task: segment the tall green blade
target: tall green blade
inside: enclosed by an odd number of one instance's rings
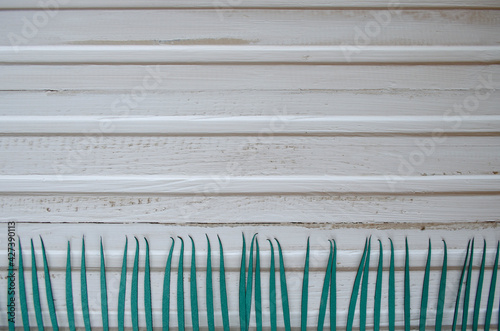
[[[190,270],[190,289],[191,307],[192,323],[193,331],[199,331],[199,324],[198,305],[197,292],[196,269],[195,246],[194,241],[190,235],[190,238],[192,245],[191,265]]]
[[[310,245],[310,241],[308,237],[307,244],[306,255],[303,276],[302,290],[301,305],[301,331],[306,331],[307,327],[307,323],[308,301],[308,296],[309,274],[309,265]]]
[[[81,267],[81,271],[80,275],[81,283],[81,292],[82,310],[84,322],[85,327],[86,331],[90,331],[91,329],[90,323],[89,308],[88,300],[87,283],[86,271],[85,252],[85,241],[83,236],[82,239],[82,244]]]
[[[458,317],[460,299],[464,276],[466,271],[467,264],[470,248],[471,242],[470,239],[467,246],[466,255],[464,261],[464,263],[461,274],[455,304],[454,314],[452,327],[452,331],[455,331],[456,329]]]
[[[31,248],[32,280],[33,300],[34,302],[35,314],[37,325],[39,331],[43,331],[44,327],[41,309],[38,279],[36,261],[33,242],[31,238]]]
[[[474,240],[473,238],[471,246],[471,250],[468,269],[467,274],[466,285],[465,290],[463,307],[462,320],[462,331],[466,331],[467,325],[469,307],[470,291],[471,286],[472,270],[473,261],[474,245]]]
[[[275,263],[274,250],[273,246],[272,241],[268,239],[270,246],[270,253],[271,257],[270,264],[269,289],[270,303],[270,319],[271,331],[277,331],[277,323],[276,300],[276,282]]]
[[[406,237],[405,242],[405,261],[404,284],[404,315],[405,331],[409,331],[410,329],[410,284],[409,261],[409,256],[408,241]]]
[[[281,246],[278,240],[275,239],[277,243],[279,255],[280,273],[280,283],[282,302],[283,313],[284,321],[285,331],[291,331],[290,314],[287,286],[286,277],[285,267],[283,257]]]
[[[22,248],[20,239],[18,236],[19,250],[19,292],[21,311],[23,323],[23,327],[24,331],[29,331],[30,329],[28,310],[27,304],[26,293],[25,279],[24,274],[24,269],[22,252]]]
[[[383,252],[382,245],[380,240],[378,240],[379,244],[379,256],[377,273],[375,293],[374,302],[374,331],[378,331],[380,328],[380,317],[381,307],[382,285],[383,263]]]
[[[109,330],[108,316],[108,312],[107,289],[106,278],[105,265],[105,261],[103,249],[102,238],[101,236],[100,245],[100,254],[101,258],[100,263],[100,273],[101,295],[101,309],[103,326],[103,330]]]
[[[120,281],[119,288],[117,315],[118,317],[118,331],[124,331],[124,326],[125,304],[126,289],[127,267],[127,257],[128,241],[128,237],[126,239],[123,256]]]
[[[255,279],[255,307],[256,323],[256,327],[257,331],[262,331],[262,312],[261,281],[260,258],[260,253],[258,240],[256,239],[256,256]]]
[[[229,320],[227,296],[226,284],[225,271],[224,260],[223,247],[219,236],[218,236],[220,255],[220,287],[221,307],[221,311],[224,331],[230,331]]]
[[[390,258],[389,277],[389,287],[388,304],[389,326],[389,331],[395,331],[395,278],[394,255],[394,248],[393,244],[392,239],[389,238],[390,242],[390,246],[391,254]]]
[[[356,274],[354,282],[349,305],[347,321],[346,330],[350,331],[352,330],[356,305],[361,279],[363,269],[367,253],[368,245],[368,239],[366,239],[362,257]]]
[[[207,312],[207,322],[209,331],[215,331],[215,321],[214,323],[215,318],[214,311],[213,294],[212,273],[211,252],[211,248],[210,241],[207,234],[206,236],[207,242],[207,258],[206,281],[206,290]]]
[[[178,331],[184,331],[185,329],[184,303],[184,298],[183,275],[183,269],[184,247],[184,243],[182,238],[178,237],[181,241],[180,255],[179,260],[178,268],[177,283],[177,307]]]
[[[330,251],[327,264],[321,295],[320,301],[318,321],[317,328],[318,331],[322,331],[324,326],[324,321],[326,313],[326,309],[328,298],[328,291],[330,286],[331,270],[332,266],[333,250],[333,246],[330,241]]]
[[[498,264],[500,248],[500,240],[497,244],[497,249],[496,254],[495,261],[492,267],[492,274],[489,293],[487,306],[486,313],[484,329],[485,331],[489,331],[490,329],[491,320],[493,308],[495,292],[497,277]],[[500,317],[498,324],[500,328]]]
[[[474,309],[473,322],[473,330],[477,330],[478,328],[479,316],[480,306],[484,276],[485,265],[486,251],[486,241],[484,240],[483,252],[482,256],[482,260],[480,268],[480,272],[477,287],[475,301]]]
[[[419,331],[425,331],[426,320],[427,314],[428,294],[429,290],[430,272],[431,258],[431,242],[429,238],[428,251],[427,260],[425,270],[422,290],[421,305],[420,310]]]
[[[246,278],[245,274],[246,266],[246,244],[244,235],[242,233],[242,245],[241,262],[240,267],[239,290],[239,313],[240,327],[241,331],[245,331],[246,323]]]
[[[170,290],[171,268],[171,264],[173,252],[174,247],[175,243],[174,239],[171,236],[171,241],[172,241],[165,268],[164,277],[163,287],[162,302],[162,326],[164,331],[169,331],[170,304]]]
[[[447,246],[445,241],[443,239],[444,247],[444,253],[442,267],[440,283],[438,299],[436,316],[435,329],[437,331],[441,331],[442,326],[442,322],[444,310],[445,297],[446,285],[447,263]]]
[[[253,275],[253,255],[254,257],[253,249],[256,236],[256,234],[255,234],[252,239],[250,248],[250,252],[248,269],[246,283],[245,295],[246,303],[245,301],[246,312],[245,310],[246,315],[245,320],[246,324],[245,326],[245,330],[249,329],[250,320],[251,306],[252,293]]]
[[[144,238],[146,246],[145,268],[144,283],[144,301],[145,309],[146,329],[149,331],[153,331],[152,309],[151,286],[150,256],[148,239]]]
[[[133,269],[132,275],[131,292],[131,313],[132,327],[134,331],[139,331],[138,316],[138,280],[139,258],[139,244],[138,240],[135,236],[136,245]]]
[[[54,302],[51,283],[50,278],[50,274],[46,254],[44,243],[41,237],[40,237],[44,267],[44,274],[46,290],[46,294],[50,317],[53,330],[57,331],[59,330],[55,307]]]
[[[330,331],[336,331],[336,315],[337,306],[336,283],[336,276],[337,254],[337,249],[335,240],[333,240],[333,255],[331,275],[330,288]]]
[[[360,306],[360,331],[365,331],[366,327],[367,302],[368,285],[369,269],[370,260],[371,244],[371,236],[369,239],[368,246],[365,263],[363,273],[361,285]]]

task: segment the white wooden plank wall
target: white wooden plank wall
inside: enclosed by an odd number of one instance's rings
[[[0,207],[1,246],[6,248],[7,222],[14,221],[23,244],[25,261],[30,261],[29,239],[43,237],[47,250],[60,326],[67,326],[63,288],[66,242],[70,240],[73,250],[74,279],[78,279],[82,235],[86,236],[91,325],[100,327],[98,239],[102,236],[107,258],[111,327],[116,327],[117,292],[123,245],[128,235],[130,268],[134,249],[133,236],[139,237],[143,264],[145,237],[152,247],[153,313],[155,326],[161,326],[161,285],[170,236],[192,236],[196,241],[201,324],[206,326],[204,280],[206,252],[205,232],[212,241],[214,266],[218,266],[217,233],[225,245],[228,291],[237,294],[241,232],[249,238],[258,231],[262,252],[265,326],[269,326],[268,286],[269,250],[265,239],[278,237],[285,251],[293,326],[300,326],[300,293],[307,236],[312,239],[309,327],[315,327],[330,238],[338,240],[338,326],[345,326],[348,300],[366,236],[383,241],[385,265],[389,265],[389,237],[395,241],[397,291],[403,291],[404,238],[408,236],[411,253],[412,325],[418,326],[420,299],[428,239],[432,239],[433,249],[428,325],[433,325],[442,256],[442,238],[448,242],[449,268],[444,325],[451,325],[458,280],[468,239],[476,238],[475,272],[479,266],[483,238],[488,242],[487,268],[483,291],[487,294],[499,231],[500,199],[500,0],[381,1],[227,0],[163,1],[3,0],[0,4]],[[231,324],[238,327],[237,296],[229,295]],[[381,323],[387,327],[387,276],[385,280]],[[77,325],[83,327],[78,290],[74,290]],[[403,326],[402,296],[397,296],[397,326]],[[371,272],[368,308],[372,311],[375,273]],[[496,290],[493,324],[497,324],[500,290]],[[40,282],[45,321],[49,321],[44,288]],[[0,326],[7,326],[4,303],[0,302]],[[2,273],[7,272],[6,250],[0,252]],[[0,298],[6,298],[6,279],[0,280]],[[171,321],[176,324],[176,304],[172,299]],[[484,321],[486,297],[483,293],[480,321]],[[177,265],[180,244],[177,240],[173,265]],[[187,245],[185,261],[188,268],[191,251]],[[372,251],[373,271],[379,250]],[[216,294],[216,312],[221,310]]]

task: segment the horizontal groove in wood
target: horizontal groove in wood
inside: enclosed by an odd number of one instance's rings
[[[288,194],[329,193],[348,194],[352,193],[365,194],[408,194],[461,193],[498,192],[500,185],[500,176],[495,175],[453,176],[245,176],[95,176],[40,176],[36,175],[10,176],[0,176],[0,193],[110,193],[133,194],[141,193],[158,194],[194,194],[207,195],[230,194]]]
[[[362,116],[327,116],[323,117],[301,116],[277,116],[211,116],[161,116],[139,117],[62,116],[0,116],[0,135],[46,134],[53,135],[61,134],[90,135],[107,135],[111,134],[128,135],[250,135],[267,137],[275,135],[341,135],[414,134],[424,134],[436,136],[437,141],[444,134],[500,134],[500,116]]]
[[[193,63],[281,63],[316,64],[381,63],[393,64],[400,63],[500,63],[500,46],[357,46],[353,45],[335,46],[182,46],[175,45],[169,46],[146,46],[142,45],[128,46],[26,46],[20,47],[0,46],[0,63],[27,64],[46,64],[50,63],[65,64],[85,63],[92,64],[104,64],[108,63],[125,64],[140,63],[144,64]]]

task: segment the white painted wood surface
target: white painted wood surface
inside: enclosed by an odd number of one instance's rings
[[[411,251],[412,327],[417,325],[428,238],[432,240],[433,249],[428,325],[433,325],[442,254],[441,239],[447,240],[450,258],[444,324],[450,326],[456,289],[468,239],[476,237],[475,273],[478,269],[483,239],[488,243],[486,272],[480,318],[483,322],[496,242],[500,239],[498,224],[500,212],[500,2],[496,0],[383,1],[377,0],[346,1],[300,0],[190,1],[63,1],[5,0],[0,3],[0,231],[0,245],[6,246],[7,221],[14,221],[22,243],[29,278],[29,239],[43,236],[47,249],[60,325],[67,326],[63,286],[66,242],[71,241],[75,286],[75,309],[80,310],[78,283],[81,236],[86,235],[91,318],[93,327],[100,327],[98,241],[102,235],[106,254],[111,326],[116,326],[117,285],[125,236],[129,239],[129,267],[134,249],[133,235],[141,240],[141,277],[143,277],[144,239],[148,239],[152,248],[153,314],[156,327],[160,325],[162,275],[171,235],[196,239],[200,308],[204,305],[205,232],[212,240],[214,267],[218,261],[215,236],[220,234],[225,250],[229,292],[237,292],[241,232],[248,237],[258,232],[262,251],[265,326],[269,325],[267,290],[270,253],[265,239],[279,238],[285,252],[293,327],[299,327],[301,275],[307,237],[312,239],[309,327],[314,328],[330,238],[339,244],[339,327],[344,327],[352,282],[366,236],[383,241],[385,266],[388,262],[389,237],[395,241],[397,290],[403,289],[404,237],[408,237]],[[231,324],[238,327],[236,296],[230,296]],[[397,296],[397,326],[403,326],[402,296]],[[372,310],[375,272],[371,272],[368,308]],[[382,324],[387,326],[387,297],[383,297]],[[6,326],[5,307],[0,301],[0,326]],[[6,271],[6,251],[0,251],[0,269]],[[0,298],[6,298],[5,279],[0,280]],[[42,293],[44,320],[49,321],[45,297]],[[189,268],[190,248],[186,246],[185,264]],[[498,324],[498,307],[496,303],[492,323]],[[379,252],[372,250],[372,271]],[[173,267],[177,264],[179,244],[177,240]],[[81,313],[76,314],[78,326],[84,326]],[[174,299],[171,320],[177,320]],[[500,289],[496,288],[495,303],[499,301]],[[207,323],[203,311],[200,323]]]

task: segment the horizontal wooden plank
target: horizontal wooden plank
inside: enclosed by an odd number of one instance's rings
[[[99,64],[129,64],[133,63],[146,64],[193,63],[295,63],[300,64],[309,63],[313,64],[382,63],[392,64],[409,63],[500,63],[500,46],[368,46],[360,48],[356,46],[199,46],[147,46],[143,45],[125,46],[104,46],[25,46],[16,48],[9,46],[0,46],[0,63],[27,64],[74,64],[78,63]]]
[[[489,92],[500,87],[500,81],[493,77],[500,77],[500,65],[403,65],[399,66],[349,65],[214,65],[158,65],[154,66],[138,65],[69,65],[65,66],[49,65],[28,66],[24,65],[0,65],[0,90],[10,91],[15,90],[128,90],[125,100],[117,99],[111,108],[132,107],[145,99],[150,91],[163,90],[176,91],[219,90],[327,90],[331,89],[354,90],[366,89],[375,90],[413,90],[417,89],[459,90],[470,89],[471,98],[478,94],[483,100],[489,96]]]
[[[149,8],[153,9],[164,8],[184,8],[188,9],[203,8],[211,8],[215,9],[226,8],[386,8],[390,6],[405,8],[499,8],[498,1],[492,0],[481,0],[473,2],[462,0],[446,0],[434,1],[428,0],[424,1],[406,0],[390,2],[378,0],[364,0],[355,2],[344,0],[329,1],[325,0],[303,1],[305,0],[292,0],[288,1],[280,0],[263,1],[265,0],[239,1],[222,1],[202,0],[192,1],[188,3],[178,0],[166,2],[159,0],[149,0],[145,1],[131,0],[107,0],[96,2],[90,2],[83,0],[71,0],[73,1],[59,0],[52,2],[40,3],[40,1],[34,0],[26,0],[22,2],[11,0],[4,0],[0,6],[1,9],[32,9],[47,8],[64,9],[68,8],[75,9],[86,9],[133,8]]]
[[[26,10],[14,10],[0,11],[0,45],[8,46],[63,45],[268,45],[353,45],[362,49],[369,45],[429,46],[434,45],[456,45],[497,46],[500,41],[498,30],[500,23],[500,14],[498,10],[452,9],[419,10],[415,9],[403,10],[386,2],[381,10],[375,11],[370,9],[356,10],[347,9],[335,10],[302,10],[218,9],[168,10],[164,9],[146,10],[66,10],[62,11]],[[358,54],[353,49],[353,58]]]
[[[499,192],[500,176],[493,175],[429,176],[254,176],[137,176],[76,176],[56,175],[52,176],[32,175],[17,176],[9,175],[0,176],[0,193],[6,194],[23,193],[82,193],[161,194],[278,194],[296,194],[319,193],[346,194],[352,193],[363,194],[414,194],[495,192]]]

